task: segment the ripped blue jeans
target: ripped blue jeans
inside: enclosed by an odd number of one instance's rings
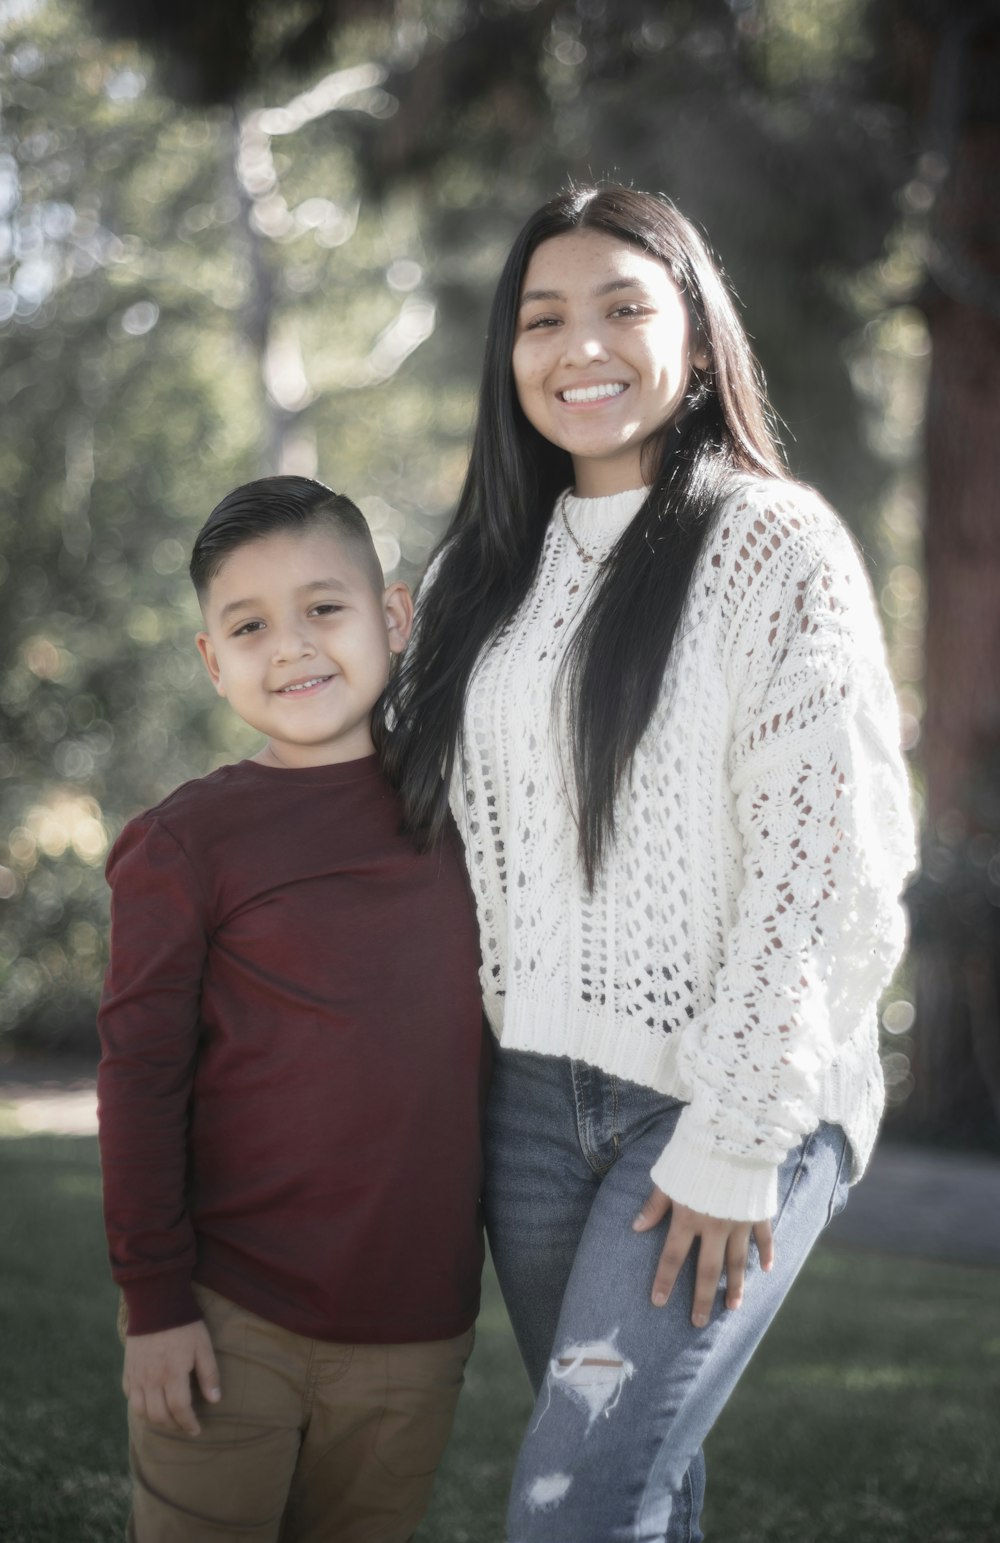
[[[824,1124],[787,1157],[780,1170],[774,1270],[763,1273],[752,1241],[742,1307],[727,1311],[722,1283],[707,1328],[691,1325],[695,1262],[690,1256],[665,1307],[653,1308],[649,1295],[666,1228],[635,1234],[630,1225],[651,1187],[649,1170],[671,1135],[684,1104],[569,1059],[500,1050],[496,1057],[487,1123],[487,1224],[496,1270],[537,1402],[518,1459],[507,1518],[509,1543],[699,1543],[704,1481],[703,1442],[823,1227],[846,1201],[850,1156],[842,1129]]]

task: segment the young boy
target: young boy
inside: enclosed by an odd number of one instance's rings
[[[413,622],[407,587],[385,583],[365,520],[350,501],[305,478],[276,476],[240,487],[216,507],[197,539],[190,569],[205,619],[197,643],[215,688],[266,740],[254,757],[187,784],[124,828],[110,855],[112,953],[99,1020],[103,1047],[99,1091],[105,1208],[113,1275],[123,1292],[127,1329],[124,1376],[134,1488],[129,1537],[143,1543],[229,1539],[404,1543],[424,1512],[471,1348],[481,1265],[479,1124],[485,1061],[475,919],[456,841],[422,855],[400,831],[401,809],[375,758],[370,715]]]

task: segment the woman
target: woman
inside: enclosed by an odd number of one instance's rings
[[[765,394],[732,301],[697,232],[666,200],[612,185],[563,193],[530,218],[512,248],[493,302],[472,460],[456,516],[423,591],[418,636],[396,684],[394,760],[414,829],[439,830],[450,802],[464,840],[479,913],[486,1009],[499,1045],[489,1113],[487,1223],[501,1286],[538,1402],[518,1460],[508,1519],[510,1543],[697,1539],[705,1476],[700,1445],[818,1235],[867,1163],[882,1105],[875,1009],[904,941],[898,894],[913,857],[906,780],[896,741],[897,716],[869,587],[850,537],[818,495],[790,480],[769,427]]]

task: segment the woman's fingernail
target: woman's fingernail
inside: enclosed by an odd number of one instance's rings
[[[692,1317],[692,1321],[693,1325],[700,1328],[707,1326],[708,1320],[708,1315],[701,1313],[695,1313]]]
[[[667,1301],[667,1294],[661,1291],[657,1291],[653,1293],[652,1300],[653,1305],[657,1307],[661,1307],[665,1305]]]

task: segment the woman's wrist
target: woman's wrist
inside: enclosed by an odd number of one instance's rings
[[[723,1153],[706,1133],[694,1126],[689,1107],[681,1116],[673,1137],[651,1170],[651,1181],[673,1200],[694,1210],[715,1218],[751,1222],[762,1221],[773,1216],[777,1208],[777,1165]]]

